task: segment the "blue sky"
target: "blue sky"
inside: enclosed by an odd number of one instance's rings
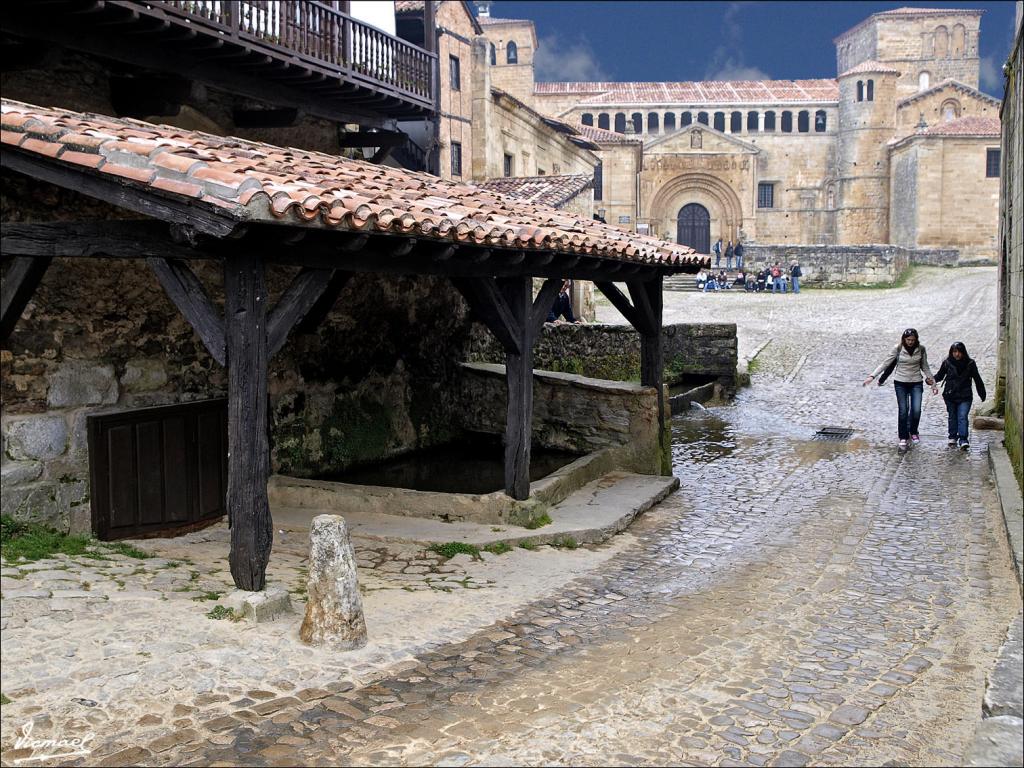
[[[836,76],[833,38],[874,13],[904,6],[984,9],[981,30],[981,86],[983,91],[1002,98],[1002,64],[1008,56],[1013,34],[1014,3],[1010,0],[999,2],[822,2],[675,2],[623,1],[497,0],[490,11],[493,17],[533,19],[541,45],[537,63],[537,80],[615,80],[794,79]]]

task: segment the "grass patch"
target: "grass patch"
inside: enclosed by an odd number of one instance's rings
[[[528,521],[524,527],[531,530],[538,529],[552,523],[552,519],[548,513],[546,512]]]
[[[0,693],[0,704],[4,705],[12,703],[12,701],[9,697],[4,694]]]
[[[747,367],[748,374],[753,374],[758,372],[761,367],[761,363],[758,356],[753,358],[748,362]]]
[[[556,548],[563,548],[573,550],[579,547],[578,543],[572,536],[563,536],[552,540],[551,545]]]
[[[194,601],[214,601],[219,599],[223,593],[215,591],[207,591],[190,598]],[[183,587],[182,590],[188,590],[188,587]]]
[[[150,559],[152,555],[134,546],[124,542],[106,542],[102,545],[112,551],[127,557],[138,559]]]
[[[0,553],[7,561],[15,561],[19,560],[34,561],[60,554],[71,556],[80,556],[86,554],[86,549],[92,542],[90,537],[82,535],[69,535],[61,533],[49,527],[36,523],[28,523],[16,520],[7,514],[0,518]]]
[[[539,547],[534,541],[527,539],[520,541],[518,546],[522,549],[530,551],[534,551]]]
[[[509,552],[513,549],[507,542],[499,541],[486,545],[483,549],[487,552],[496,555],[501,555]]]
[[[446,559],[450,559],[458,554],[467,554],[476,559],[480,559],[480,552],[479,548],[473,545],[462,542],[448,542],[441,544],[434,544],[429,547],[430,551],[440,555]]]
[[[92,560],[101,561],[110,561],[111,558],[99,552],[93,551],[87,551],[82,554],[81,557]]]
[[[206,613],[207,618],[214,620],[229,620],[235,622],[241,621],[244,617],[242,614],[238,613],[233,609],[222,605],[217,605]]]

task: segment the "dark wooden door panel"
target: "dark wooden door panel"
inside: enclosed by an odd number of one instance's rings
[[[91,416],[88,420],[93,522],[94,531],[102,540],[169,532],[220,517],[225,513],[226,474],[227,468],[226,445],[227,407],[224,399]]]

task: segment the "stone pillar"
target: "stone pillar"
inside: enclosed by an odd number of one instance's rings
[[[308,585],[308,600],[304,619],[300,631],[300,639],[308,644],[328,647],[337,650],[351,650],[364,646],[368,640],[360,594],[358,588],[354,550],[343,518],[336,515],[318,515],[313,519],[310,532],[310,551]]]
[[[761,111],[762,112],[758,112],[758,132],[763,133],[765,129],[765,112]]]

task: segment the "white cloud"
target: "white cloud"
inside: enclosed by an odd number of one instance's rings
[[[997,62],[995,53],[980,59],[980,83],[981,89],[989,93],[998,95],[1001,99],[1004,88],[1004,78],[1001,69],[1001,65]]]
[[[536,80],[541,81],[604,81],[608,79],[589,42],[583,37],[572,43],[564,43],[556,34],[541,38],[534,60]]]
[[[706,80],[758,80],[771,79],[770,75],[760,68],[747,65],[744,59],[742,39],[743,30],[739,22],[740,12],[751,2],[729,2],[723,17],[719,44],[711,54],[705,74]]]

